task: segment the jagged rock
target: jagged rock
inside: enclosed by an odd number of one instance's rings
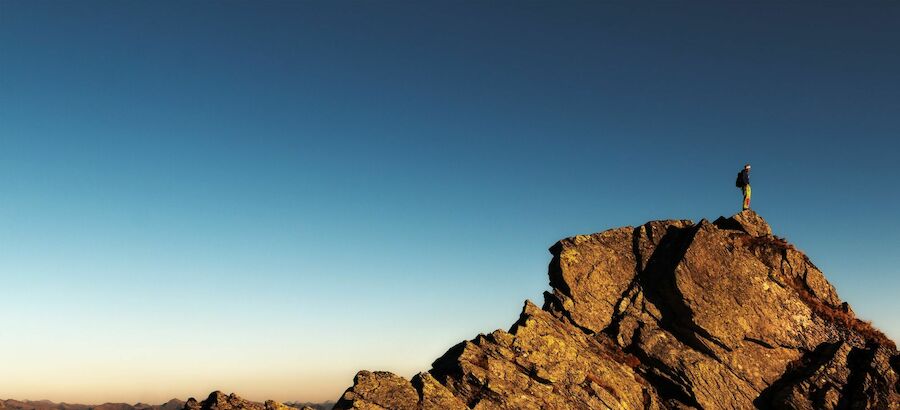
[[[896,376],[889,364],[891,349],[880,346],[861,348],[842,341],[831,343],[824,343],[797,363],[779,380],[763,393],[757,402],[761,405],[767,405],[777,408],[787,408],[817,410],[829,410],[843,408],[857,408],[884,409],[897,408],[898,403],[882,392],[891,390],[890,379],[896,380]]]
[[[713,223],[724,229],[731,229],[743,231],[754,237],[772,235],[772,231],[770,225],[760,216],[755,212],[751,210],[745,210],[729,218],[720,217]]]
[[[353,387],[347,390],[336,404],[335,408],[378,409],[384,408],[402,410],[412,410],[418,408],[419,397],[417,392],[408,380],[388,372],[375,372],[361,371],[355,377]]]
[[[214,391],[209,395],[207,399],[200,402],[193,398],[189,398],[185,404],[183,410],[296,410],[291,407],[286,406],[280,403],[270,400],[263,403],[254,402],[246,400],[234,394],[226,395],[220,391]]]
[[[803,253],[773,234],[767,222],[751,210],[733,216],[695,223],[685,220],[653,221],[638,227],[628,227],[564,239],[549,249],[553,256],[549,269],[551,292],[546,292],[543,309],[527,301],[519,320],[506,332],[499,330],[459,344],[433,363],[433,368],[409,381],[389,373],[360,372],[335,408],[447,409],[737,409],[760,408],[823,409],[900,409],[900,357],[893,342],[867,323],[857,319],[822,274]]]
[[[566,408],[643,408],[646,403],[657,409],[659,405],[646,400],[653,396],[647,382],[632,369],[637,360],[603,343],[606,339],[593,338],[569,324],[560,321],[528,301],[520,318],[509,332],[497,331],[457,345],[435,362],[432,371],[417,376],[412,383],[390,373],[361,372],[357,375],[354,386],[346,392],[335,409],[362,408],[373,405],[393,409],[463,409],[467,408],[484,409],[498,408],[521,409]],[[556,394],[554,386],[572,393],[568,395]],[[424,381],[425,388],[414,388],[417,380]],[[417,391],[421,391],[425,400],[419,403]]]
[[[468,408],[460,399],[456,397],[445,387],[441,384],[429,373],[424,372],[415,376],[411,382],[415,389],[421,394],[420,407],[424,410],[463,410]]]
[[[421,373],[417,375],[410,381],[388,372],[376,372],[360,371],[354,379],[354,386],[346,391],[336,405],[335,409],[349,408],[360,409],[420,409],[433,410],[444,409],[448,410],[461,409],[467,409],[466,405],[452,394],[449,390],[442,385],[429,373]]]
[[[581,235],[560,241],[551,248],[554,258],[550,268],[550,283],[554,290],[555,303],[559,306],[558,312],[568,314],[573,322],[592,332],[597,332],[609,325],[617,308],[616,301],[632,284],[636,262],[632,241],[633,227],[625,227],[591,235]],[[584,255],[596,256],[587,259]]]
[[[633,370],[637,360],[612,346],[607,339],[591,336],[527,301],[519,320],[508,332],[496,331],[457,346],[435,362],[430,373],[471,408],[600,408],[609,407],[640,408],[649,403],[644,399],[654,396],[648,382]]]

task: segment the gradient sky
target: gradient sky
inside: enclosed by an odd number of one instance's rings
[[[562,237],[666,218],[713,218],[739,211],[741,197],[732,180],[745,161],[753,164],[754,209],[814,260],[858,314],[900,341],[900,228],[897,156],[900,151],[900,2],[779,4],[724,2],[614,4],[541,2],[160,2],[0,1],[0,397],[77,402],[159,402],[224,390],[257,400],[322,400],[338,398],[358,369],[389,370],[410,377],[459,341],[513,324],[526,298],[539,302],[547,284],[548,247]]]

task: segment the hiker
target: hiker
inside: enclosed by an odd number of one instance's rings
[[[750,176],[750,172],[751,166],[749,163],[744,166],[743,170],[739,172],[737,178],[736,182],[736,186],[742,189],[743,197],[743,210],[747,210],[750,209],[751,193]]]

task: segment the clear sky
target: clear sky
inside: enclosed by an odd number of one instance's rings
[[[744,162],[753,163],[754,208],[817,263],[858,313],[900,341],[900,228],[897,156],[900,151],[900,2],[751,2],[604,4],[593,2],[296,2],[0,1],[0,397],[78,402],[161,402],[172,397],[204,396],[214,389],[236,392],[253,400],[336,400],[359,369],[388,370],[410,377],[458,341],[511,325],[526,298],[539,302],[547,284],[548,247],[562,237],[665,218],[713,218],[738,212],[741,198],[732,181]]]

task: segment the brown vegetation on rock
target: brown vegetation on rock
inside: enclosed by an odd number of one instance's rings
[[[809,292],[807,288],[795,278],[790,278],[786,281],[797,293],[799,297],[806,305],[810,307],[815,314],[828,322],[833,323],[840,329],[844,329],[861,336],[868,342],[896,350],[896,344],[882,332],[873,326],[871,322],[859,319],[855,315],[846,303],[843,304],[844,308],[837,308],[824,303]]]

